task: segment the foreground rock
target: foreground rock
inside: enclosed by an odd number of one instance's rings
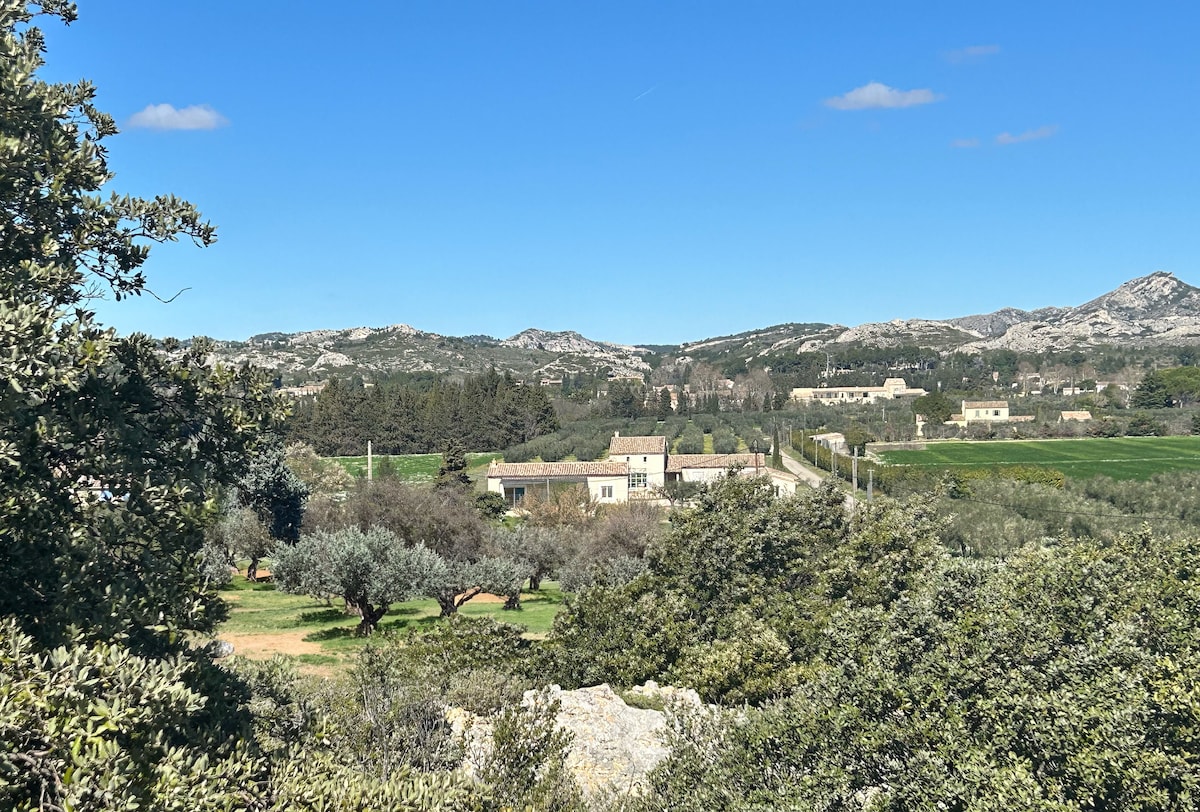
[[[666,713],[655,706],[681,713],[705,708],[695,691],[658,685],[652,681],[627,692],[631,699],[636,695],[652,708],[631,707],[607,684],[567,691],[554,684],[543,691],[527,691],[522,703],[525,708],[546,702],[558,703],[555,725],[573,735],[566,759],[566,766],[582,790],[590,796],[640,792],[644,787],[647,774],[670,754],[665,738],[667,724]],[[491,753],[492,720],[458,709],[449,709],[446,717],[464,744],[464,771],[476,775]]]

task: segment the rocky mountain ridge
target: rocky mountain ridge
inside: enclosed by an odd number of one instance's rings
[[[525,378],[555,379],[585,371],[621,377],[641,376],[650,370],[653,353],[678,361],[767,358],[801,352],[835,351],[846,346],[921,346],[943,353],[1007,349],[1026,353],[1117,345],[1145,347],[1200,344],[1200,291],[1169,273],[1160,271],[1126,282],[1114,290],[1075,307],[1047,307],[1029,311],[1008,307],[989,313],[944,320],[904,319],[848,327],[822,323],[791,323],[670,346],[632,346],[590,339],[574,331],[548,331],[531,328],[503,340],[483,335],[454,337],[423,331],[407,324],[257,335],[244,342],[216,342],[215,358],[227,363],[249,362],[274,371],[288,383],[334,375],[361,374],[368,377],[396,372],[470,374],[492,367]]]

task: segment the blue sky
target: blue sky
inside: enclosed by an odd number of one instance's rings
[[[155,249],[147,266],[152,288],[164,298],[190,287],[169,306],[149,298],[97,305],[101,320],[125,332],[240,339],[261,332],[405,323],[437,333],[510,335],[532,325],[627,343],[675,343],[785,322],[858,323],[906,317],[943,318],[998,309],[1079,304],[1135,277],[1161,269],[1200,285],[1200,48],[1200,6],[1192,2],[826,3],[304,2],[201,0],[83,0],[76,25],[46,22],[48,80],[90,79],[124,131],[109,141],[115,191],[146,195],[170,192],[193,201],[219,228],[219,243],[205,251],[180,244]]]

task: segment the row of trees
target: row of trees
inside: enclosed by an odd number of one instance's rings
[[[443,379],[424,384],[405,382],[383,383],[367,388],[359,381],[331,380],[319,394],[296,403],[286,430],[288,440],[306,442],[324,456],[363,454],[369,439],[378,453],[389,454],[440,452],[452,440],[474,449],[501,449],[556,430],[560,424],[543,388],[518,384],[510,375],[492,371],[467,378],[461,383]]]
[[[274,540],[253,511],[233,504],[209,533],[205,571],[214,583],[227,583],[232,560],[250,559],[248,575],[252,578],[258,560],[270,554],[275,582],[281,590],[323,599],[341,598],[348,612],[360,617],[359,634],[372,634],[392,604],[418,597],[437,599],[443,617],[453,616],[464,603],[483,593],[505,597],[505,609],[519,610],[522,588],[539,589],[543,578],[559,576],[565,589],[576,590],[596,582],[621,583],[641,571],[643,554],[659,534],[662,517],[657,507],[635,503],[602,507],[593,502],[584,487],[555,488],[544,494],[530,493],[523,505],[527,521],[515,526],[496,525],[491,495],[476,495],[450,479],[432,488],[414,487],[393,479],[360,481],[337,493],[314,493],[306,509],[302,534],[283,545]]]

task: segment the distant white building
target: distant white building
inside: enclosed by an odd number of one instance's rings
[[[665,436],[622,436],[618,433],[611,439],[607,460],[591,462],[515,463],[492,462],[487,471],[487,491],[501,494],[510,505],[516,506],[530,493],[550,492],[555,485],[576,483],[586,485],[590,498],[603,505],[635,500],[659,501],[661,489],[671,481],[710,483],[731,468],[738,468],[741,476],[765,476],[770,478],[777,495],[795,494],[799,480],[790,473],[769,468],[763,453],[707,454],[669,454]]]
[[[872,404],[879,400],[891,400],[903,397],[915,397],[925,395],[927,390],[919,388],[909,388],[903,378],[887,378],[882,386],[828,387],[798,387],[791,390],[790,400],[800,403],[818,403],[826,405],[863,404]]]
[[[957,425],[961,427],[965,427],[973,423],[1029,422],[1034,420],[1034,415],[1025,415],[1011,416],[1008,402],[999,400],[983,401],[971,401],[963,400],[961,404],[961,413],[953,415],[950,420],[946,421],[946,425]]]

